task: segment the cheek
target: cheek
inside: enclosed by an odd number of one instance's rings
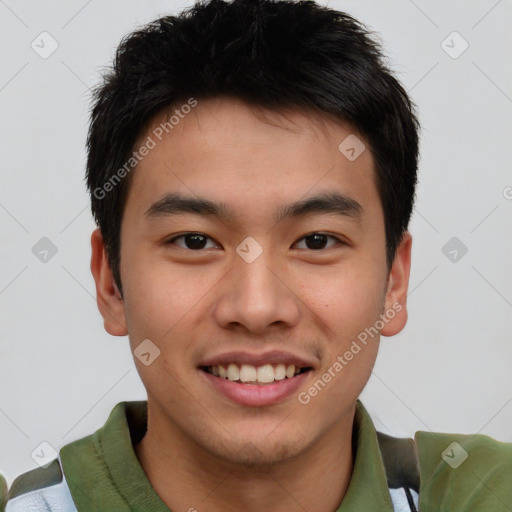
[[[181,403],[180,394],[168,392],[176,388],[178,382],[184,382],[182,374],[187,360],[187,348],[186,337],[180,336],[180,332],[200,298],[193,286],[182,286],[183,282],[188,278],[175,271],[171,274],[171,265],[157,264],[141,257],[139,261],[133,255],[131,260],[126,259],[126,265],[138,270],[126,278],[126,295],[125,308],[130,344],[139,375],[147,391],[153,396],[159,396],[169,406]],[[137,354],[141,354],[150,352],[150,360],[147,365]],[[147,345],[148,338],[152,343]]]
[[[372,330],[382,310],[382,290],[373,282],[369,283],[361,276],[357,279],[338,279],[335,283],[327,280],[323,283],[316,281],[323,287],[309,296],[311,308],[319,320],[319,325],[328,326],[324,330],[328,339],[324,346],[323,363],[315,378],[303,392],[300,403],[312,408],[305,411],[310,418],[318,416],[329,422],[335,422],[359,396],[367,383],[376,360],[379,344],[379,335]]]
[[[365,270],[349,264],[335,268],[315,270],[309,274],[303,272],[296,275],[298,286],[299,296],[315,314],[329,326],[333,332],[329,333],[341,341],[347,337],[357,335],[360,330],[375,322],[381,312],[384,298],[385,277],[371,268]]]
[[[138,253],[133,252],[125,261],[126,269],[136,269],[136,271],[126,273],[123,285],[126,297],[125,308],[129,333],[133,343],[148,338],[152,340],[163,351],[184,326],[200,313],[204,298],[208,291],[213,289],[220,278],[216,273],[206,267],[202,269],[198,266],[182,266],[173,264],[161,256],[157,257],[142,252]]]
[[[323,277],[318,276],[307,286],[303,283],[303,300],[314,314],[329,340],[324,346],[324,362],[321,373],[330,371],[330,375],[325,379],[333,382],[329,386],[332,393],[357,397],[367,381],[376,359],[379,342],[379,334],[374,328],[382,313],[383,301],[384,278],[379,275],[347,268]]]

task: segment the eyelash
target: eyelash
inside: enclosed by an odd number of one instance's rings
[[[165,242],[166,245],[170,245],[174,243],[178,239],[186,237],[188,235],[198,235],[207,239],[212,240],[214,239],[202,233],[198,232],[188,232],[178,235],[170,239]],[[327,237],[335,240],[340,245],[348,245],[336,236],[321,232],[312,232],[300,238],[296,243],[314,235],[323,235]],[[197,249],[190,249],[186,247],[179,247],[188,251],[197,252],[204,252],[205,248]],[[332,248],[334,246],[330,246],[330,247],[318,249],[306,249],[314,252],[319,252],[328,249]]]

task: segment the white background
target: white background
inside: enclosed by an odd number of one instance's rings
[[[395,435],[412,436],[416,430],[486,434],[504,441],[512,441],[512,199],[511,157],[512,93],[511,53],[512,43],[512,3],[508,0],[458,1],[365,1],[329,2],[329,6],[349,12],[380,34],[392,66],[418,106],[423,129],[418,200],[411,227],[414,238],[408,326],[398,337],[382,339],[378,363],[362,398],[378,429]],[[161,15],[175,13],[192,2],[152,1],[0,1],[1,66],[0,91],[1,118],[0,269],[0,469],[10,485],[17,475],[37,466],[30,454],[44,440],[57,449],[100,428],[117,402],[146,398],[130,353],[127,337],[115,338],[107,334],[96,306],[94,285],[90,270],[90,234],[94,228],[84,181],[86,129],[88,124],[89,88],[97,84],[101,68],[110,63],[122,35]],[[48,59],[42,59],[30,46],[42,31],[48,31],[60,46]],[[455,60],[440,45],[455,30],[469,43],[469,48]],[[45,264],[35,257],[31,248],[44,236],[55,244],[59,252]],[[467,246],[468,253],[453,263],[441,252],[444,245],[454,236]],[[462,42],[452,37],[446,41],[456,52]]]

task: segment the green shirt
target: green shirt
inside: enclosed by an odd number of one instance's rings
[[[346,495],[336,512],[390,512],[410,509],[393,507],[389,487],[395,487],[405,480],[421,480],[418,509],[422,512],[512,512],[512,443],[502,443],[483,435],[444,434],[418,431],[415,436],[417,453],[412,440],[394,438],[376,432],[372,420],[361,402],[357,400],[353,437],[355,452],[354,469]],[[169,508],[162,501],[150,483],[136,456],[133,446],[143,438],[147,425],[147,401],[120,402],[115,406],[104,426],[91,435],[68,444],[60,450],[60,459],[72,498],[79,512],[102,510],[118,512],[130,511],[169,512]],[[39,468],[15,479],[8,496],[16,496],[19,504],[29,480],[32,489],[43,486],[26,477],[31,474],[44,474]],[[207,506],[191,502],[199,510],[207,510]],[[419,456],[419,465],[416,459],[416,452]],[[52,477],[55,483],[55,472]]]
[[[104,427],[91,436],[84,438],[64,447],[61,451],[62,462],[67,481],[78,510],[94,510],[95,506],[108,510],[144,510],[148,512],[169,512],[168,508],[162,501],[151,485],[136,457],[133,447],[144,435],[146,428],[146,402],[122,402],[115,407]],[[337,512],[373,510],[394,512],[388,489],[386,476],[380,455],[377,437],[370,417],[359,401],[356,410],[355,424],[357,428],[357,449],[353,475],[347,493]],[[196,508],[201,509],[200,504],[195,504]]]

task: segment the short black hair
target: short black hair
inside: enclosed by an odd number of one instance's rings
[[[198,2],[176,16],[163,16],[125,36],[117,49],[113,65],[104,73],[102,82],[93,90],[93,105],[87,143],[88,154],[86,179],[91,198],[92,213],[103,235],[107,256],[116,283],[122,294],[120,274],[120,234],[122,217],[132,173],[126,171],[126,164],[133,155],[135,144],[153,118],[173,105],[222,96],[240,99],[252,105],[278,111],[288,107],[332,115],[356,128],[369,144],[376,170],[376,183],[384,213],[386,241],[386,258],[389,269],[408,225],[413,208],[417,175],[419,126],[414,105],[387,65],[379,42],[364,25],[349,15],[317,4],[310,0],[209,0]]]

